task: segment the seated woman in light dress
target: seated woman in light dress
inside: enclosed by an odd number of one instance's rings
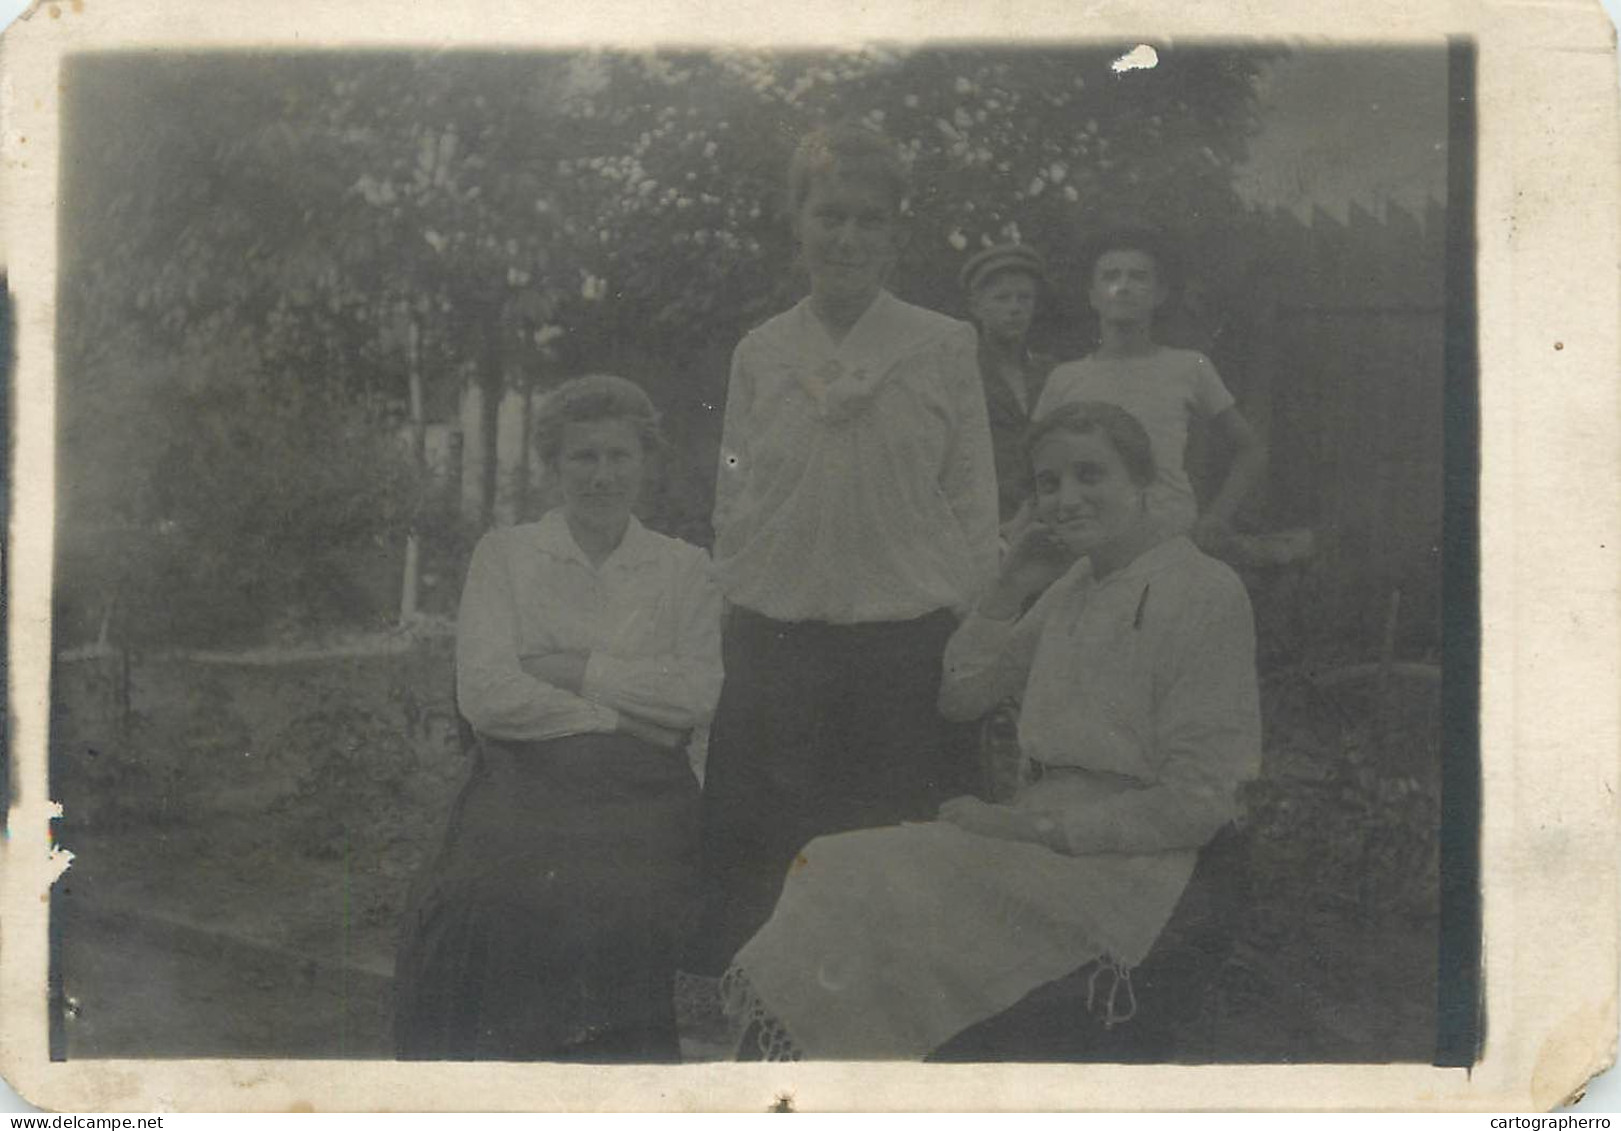
[[[469,568],[457,628],[457,704],[479,738],[475,768],[455,806],[444,846],[418,883],[403,929],[396,974],[395,1044],[401,1058],[526,1060],[669,1061],[679,1059],[672,995],[675,951],[695,885],[699,788],[684,751],[688,734],[712,713],[721,685],[720,603],[703,550],[645,529],[631,513],[658,430],[654,408],[641,388],[619,377],[593,376],[570,381],[548,395],[534,427],[541,456],[561,487],[563,504],[535,523],[492,530],[477,545]]]
[[[1014,1005],[1034,988],[1098,962],[1096,1009],[1112,1024],[1134,1011],[1129,972],[1149,954],[1185,888],[1200,849],[1238,814],[1238,786],[1260,769],[1260,732],[1251,608],[1238,577],[1180,535],[1168,535],[1147,502],[1156,469],[1143,426],[1117,406],[1082,402],[1057,409],[1031,433],[1037,520],[1015,542],[995,583],[949,641],[940,705],[949,716],[968,718],[1022,689],[1020,741],[1032,772],[1012,803],[998,806],[967,797],[946,801],[934,822],[855,832],[814,840],[795,864],[771,919],[740,951],[723,984],[728,1011],[748,1024],[744,1056],[886,1059],[923,1058],[959,1032]]]

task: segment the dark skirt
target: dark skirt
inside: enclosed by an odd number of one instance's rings
[[[804,844],[825,834],[935,817],[940,802],[977,787],[974,728],[947,723],[937,711],[944,649],[958,622],[948,609],[913,620],[850,625],[776,621],[744,609],[732,609],[722,640],[726,678],[711,730],[703,800],[703,916],[683,964],[695,973],[718,975],[771,914],[789,867]]]
[[[395,978],[395,1044],[401,1059],[672,1061],[680,1059],[671,995],[677,943],[690,927],[696,865],[698,788],[684,755],[620,734],[591,734],[535,743],[481,742],[473,774],[455,804],[443,848],[416,884],[402,928]]]

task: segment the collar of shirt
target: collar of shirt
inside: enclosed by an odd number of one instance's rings
[[[575,541],[569,528],[563,509],[559,507],[546,513],[535,526],[535,546],[543,553],[558,560],[576,563],[593,572],[636,569],[657,560],[658,537],[645,528],[634,515],[629,517],[626,531],[620,543],[600,567],[593,567],[588,557]]]
[[[886,290],[881,291],[840,343],[835,344],[813,310],[809,297],[798,303],[798,329],[803,343],[824,356],[835,357],[846,365],[868,369],[876,373],[888,372],[902,358],[951,331],[967,332],[967,325],[940,313],[904,302]]]
[[[816,402],[820,415],[831,420],[849,419],[870,405],[899,360],[951,332],[966,328],[962,323],[943,315],[903,302],[882,289],[841,342],[834,343],[806,297],[794,309],[792,316],[761,329],[770,336],[782,335],[782,339],[771,343],[793,368],[794,376]]]
[[[1131,562],[1100,580],[1091,575],[1090,559],[1083,559],[1076,567],[1083,574],[1077,579],[1084,588],[1100,590],[1117,585],[1147,582],[1152,576],[1198,552],[1191,540],[1183,534],[1163,541],[1141,554]]]

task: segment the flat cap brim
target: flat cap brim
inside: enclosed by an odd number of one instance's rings
[[[1031,275],[1044,285],[1047,281],[1046,266],[1043,257],[1032,248],[1019,244],[1004,244],[982,250],[971,257],[964,265],[959,274],[959,281],[964,291],[971,293],[980,283],[995,273],[1011,270],[1016,270]]]

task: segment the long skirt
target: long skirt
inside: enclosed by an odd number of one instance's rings
[[[970,791],[979,784],[974,759],[975,728],[948,723],[937,713],[943,654],[957,619],[945,609],[911,621],[840,625],[817,622],[779,622],[741,608],[732,611],[722,640],[726,678],[710,734],[703,804],[703,916],[683,965],[697,974],[720,975],[736,951],[769,918],[788,869],[805,843],[829,833],[933,817],[941,801]]]
[[[396,966],[395,1048],[402,1059],[673,1061],[679,1058],[672,994],[677,942],[690,929],[696,865],[698,788],[684,755],[618,734],[591,734],[533,743],[481,741],[473,774],[456,802],[442,850],[418,881],[403,925]]]
[[[1092,1007],[1104,1022],[1127,1021],[1136,1009],[1129,971],[1145,958],[1170,917],[1195,866],[1196,850],[1069,857],[1041,846],[974,835],[945,822],[858,831],[816,840],[802,850],[769,923],[740,951],[724,985],[729,1009],[770,1046],[743,1053],[825,1059],[921,1059],[960,1032],[1009,1008],[1036,988],[1097,961]],[[1087,775],[1048,775],[1012,802],[1040,811],[1091,801],[1111,789]]]

